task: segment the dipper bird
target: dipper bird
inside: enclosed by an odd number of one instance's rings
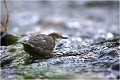
[[[32,35],[28,38],[29,39],[22,42],[22,43],[24,47],[24,51],[30,54],[30,57],[34,59],[48,58],[53,57],[53,54],[52,53],[55,47],[55,43],[57,39],[68,39],[68,37],[63,37],[61,34],[57,33],[51,33],[47,35],[43,34],[40,34]]]

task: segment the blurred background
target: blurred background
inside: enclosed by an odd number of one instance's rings
[[[71,1],[64,0],[60,1],[60,0],[23,0],[14,1],[16,0],[6,0],[7,2],[8,9],[10,13],[10,19],[8,28],[9,32],[9,33],[20,34],[27,34],[39,32],[41,33],[45,33],[47,34],[51,32],[59,32],[66,35],[73,36],[77,36],[92,37],[96,35],[98,36],[99,35],[104,34],[103,37],[107,35],[110,35],[107,37],[111,37],[115,34],[118,34],[119,30],[118,31],[119,25],[119,1],[115,0],[115,1],[104,0],[100,1],[88,0],[69,0]],[[1,23],[5,25],[6,14],[6,10],[4,5],[2,1],[1,4]]]

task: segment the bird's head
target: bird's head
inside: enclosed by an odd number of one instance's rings
[[[55,38],[55,40],[60,39],[68,39],[68,37],[63,37],[61,34],[57,33],[51,33],[47,35],[51,36],[54,40]]]

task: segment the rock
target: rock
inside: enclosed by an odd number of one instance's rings
[[[10,56],[10,53],[6,52],[5,52],[1,54],[0,57],[0,61],[1,67],[3,67],[8,64],[10,64],[13,60],[12,56]]]
[[[117,49],[109,49],[107,51],[103,51],[99,52],[101,53],[98,58],[99,59],[103,57],[109,56],[114,58],[118,56],[119,55],[117,51]]]
[[[115,63],[111,65],[111,69],[115,71],[119,71],[120,69],[120,63],[118,62],[116,63]]]
[[[117,79],[120,79],[120,75],[117,75]]]

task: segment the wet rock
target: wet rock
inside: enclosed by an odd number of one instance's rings
[[[9,64],[13,61],[13,59],[10,55],[6,54],[2,54],[2,56],[0,56],[0,59],[1,63],[0,61],[1,67],[2,67]]]
[[[119,76],[118,74],[116,79],[120,79],[120,74]]]
[[[115,71],[119,71],[120,69],[120,63],[118,62],[116,63],[115,63],[111,65],[111,69]]]
[[[29,79],[34,78],[34,79],[39,78],[58,78],[58,76],[72,75],[74,74],[79,75],[85,73],[83,74],[87,74],[92,75],[88,73],[91,72],[93,74],[97,73],[94,77],[98,75],[103,75],[104,78],[111,78],[113,79],[117,77],[116,73],[115,75],[112,75],[111,72],[106,69],[109,68],[112,62],[113,63],[118,57],[118,51],[119,51],[117,47],[113,47],[109,48],[105,45],[103,45],[107,42],[101,43],[103,44],[90,45],[86,44],[86,40],[77,38],[73,38],[75,39],[70,39],[61,41],[57,43],[56,48],[54,51],[55,57],[48,59],[43,59],[37,60],[32,63],[26,64],[27,58],[29,57],[27,53],[25,52],[24,52],[22,44],[17,44],[9,46],[9,50],[6,50],[11,52],[9,53],[12,53],[12,56],[14,56],[14,59],[10,65],[11,66],[15,66],[19,72],[18,72],[14,75],[18,74],[22,75],[25,79]],[[11,50],[12,49],[17,49],[15,50]],[[109,42],[109,44],[111,43],[113,42]],[[105,54],[102,56],[100,55]],[[53,71],[57,70],[56,71],[56,72]],[[6,72],[5,74],[7,75]],[[71,50],[71,54],[70,52]],[[77,44],[78,43],[80,44]],[[98,58],[99,57],[101,58]],[[107,75],[104,75],[105,74]]]
[[[108,40],[102,40],[102,41],[99,41],[97,43],[94,43],[92,45],[104,44],[105,43],[109,47],[119,46],[119,41],[120,40],[119,37],[113,38],[112,39],[108,39]],[[111,43],[114,43],[111,45]],[[110,43],[110,44],[109,43]],[[114,44],[114,45],[113,44]],[[112,45],[113,45],[113,46]]]
[[[19,75],[18,74],[18,70],[14,68],[9,68],[11,67],[3,69],[1,71],[2,75],[1,73],[1,78],[4,80],[4,79],[7,80],[17,80],[15,79],[23,80],[23,77]]]
[[[94,6],[98,7],[96,6],[101,7],[101,6],[104,7],[116,7],[120,4],[119,3],[118,1],[95,1],[91,2],[91,1],[87,3],[86,2],[86,6],[91,7],[96,7]]]
[[[61,78],[64,76],[65,79],[66,78],[68,77],[66,76],[66,77],[64,75],[65,75],[68,73],[63,69],[57,68],[59,67],[52,66],[46,67],[48,66],[38,64],[36,63],[35,63],[27,66],[19,66],[19,70],[18,68],[19,74],[20,74],[24,76],[24,79],[38,79],[36,78],[43,79],[47,78],[50,79],[56,79]],[[55,74],[52,74],[53,73]]]
[[[108,55],[109,55],[113,57],[120,55],[119,54],[118,55],[117,50],[109,50]]]
[[[99,66],[101,68],[109,68],[111,64],[111,62],[107,62],[103,61],[99,62],[101,61],[96,62],[98,61],[92,63],[93,66]]]
[[[1,67],[5,67],[3,66],[10,64],[13,60],[12,55],[11,57],[9,52],[7,52],[7,49],[9,48],[2,46],[0,46],[1,53],[0,54],[0,61]]]
[[[116,48],[116,50],[114,49],[108,49],[110,50],[99,52],[101,53],[99,57],[98,56],[99,60],[101,57],[110,56],[114,58],[120,55],[118,53]]]

